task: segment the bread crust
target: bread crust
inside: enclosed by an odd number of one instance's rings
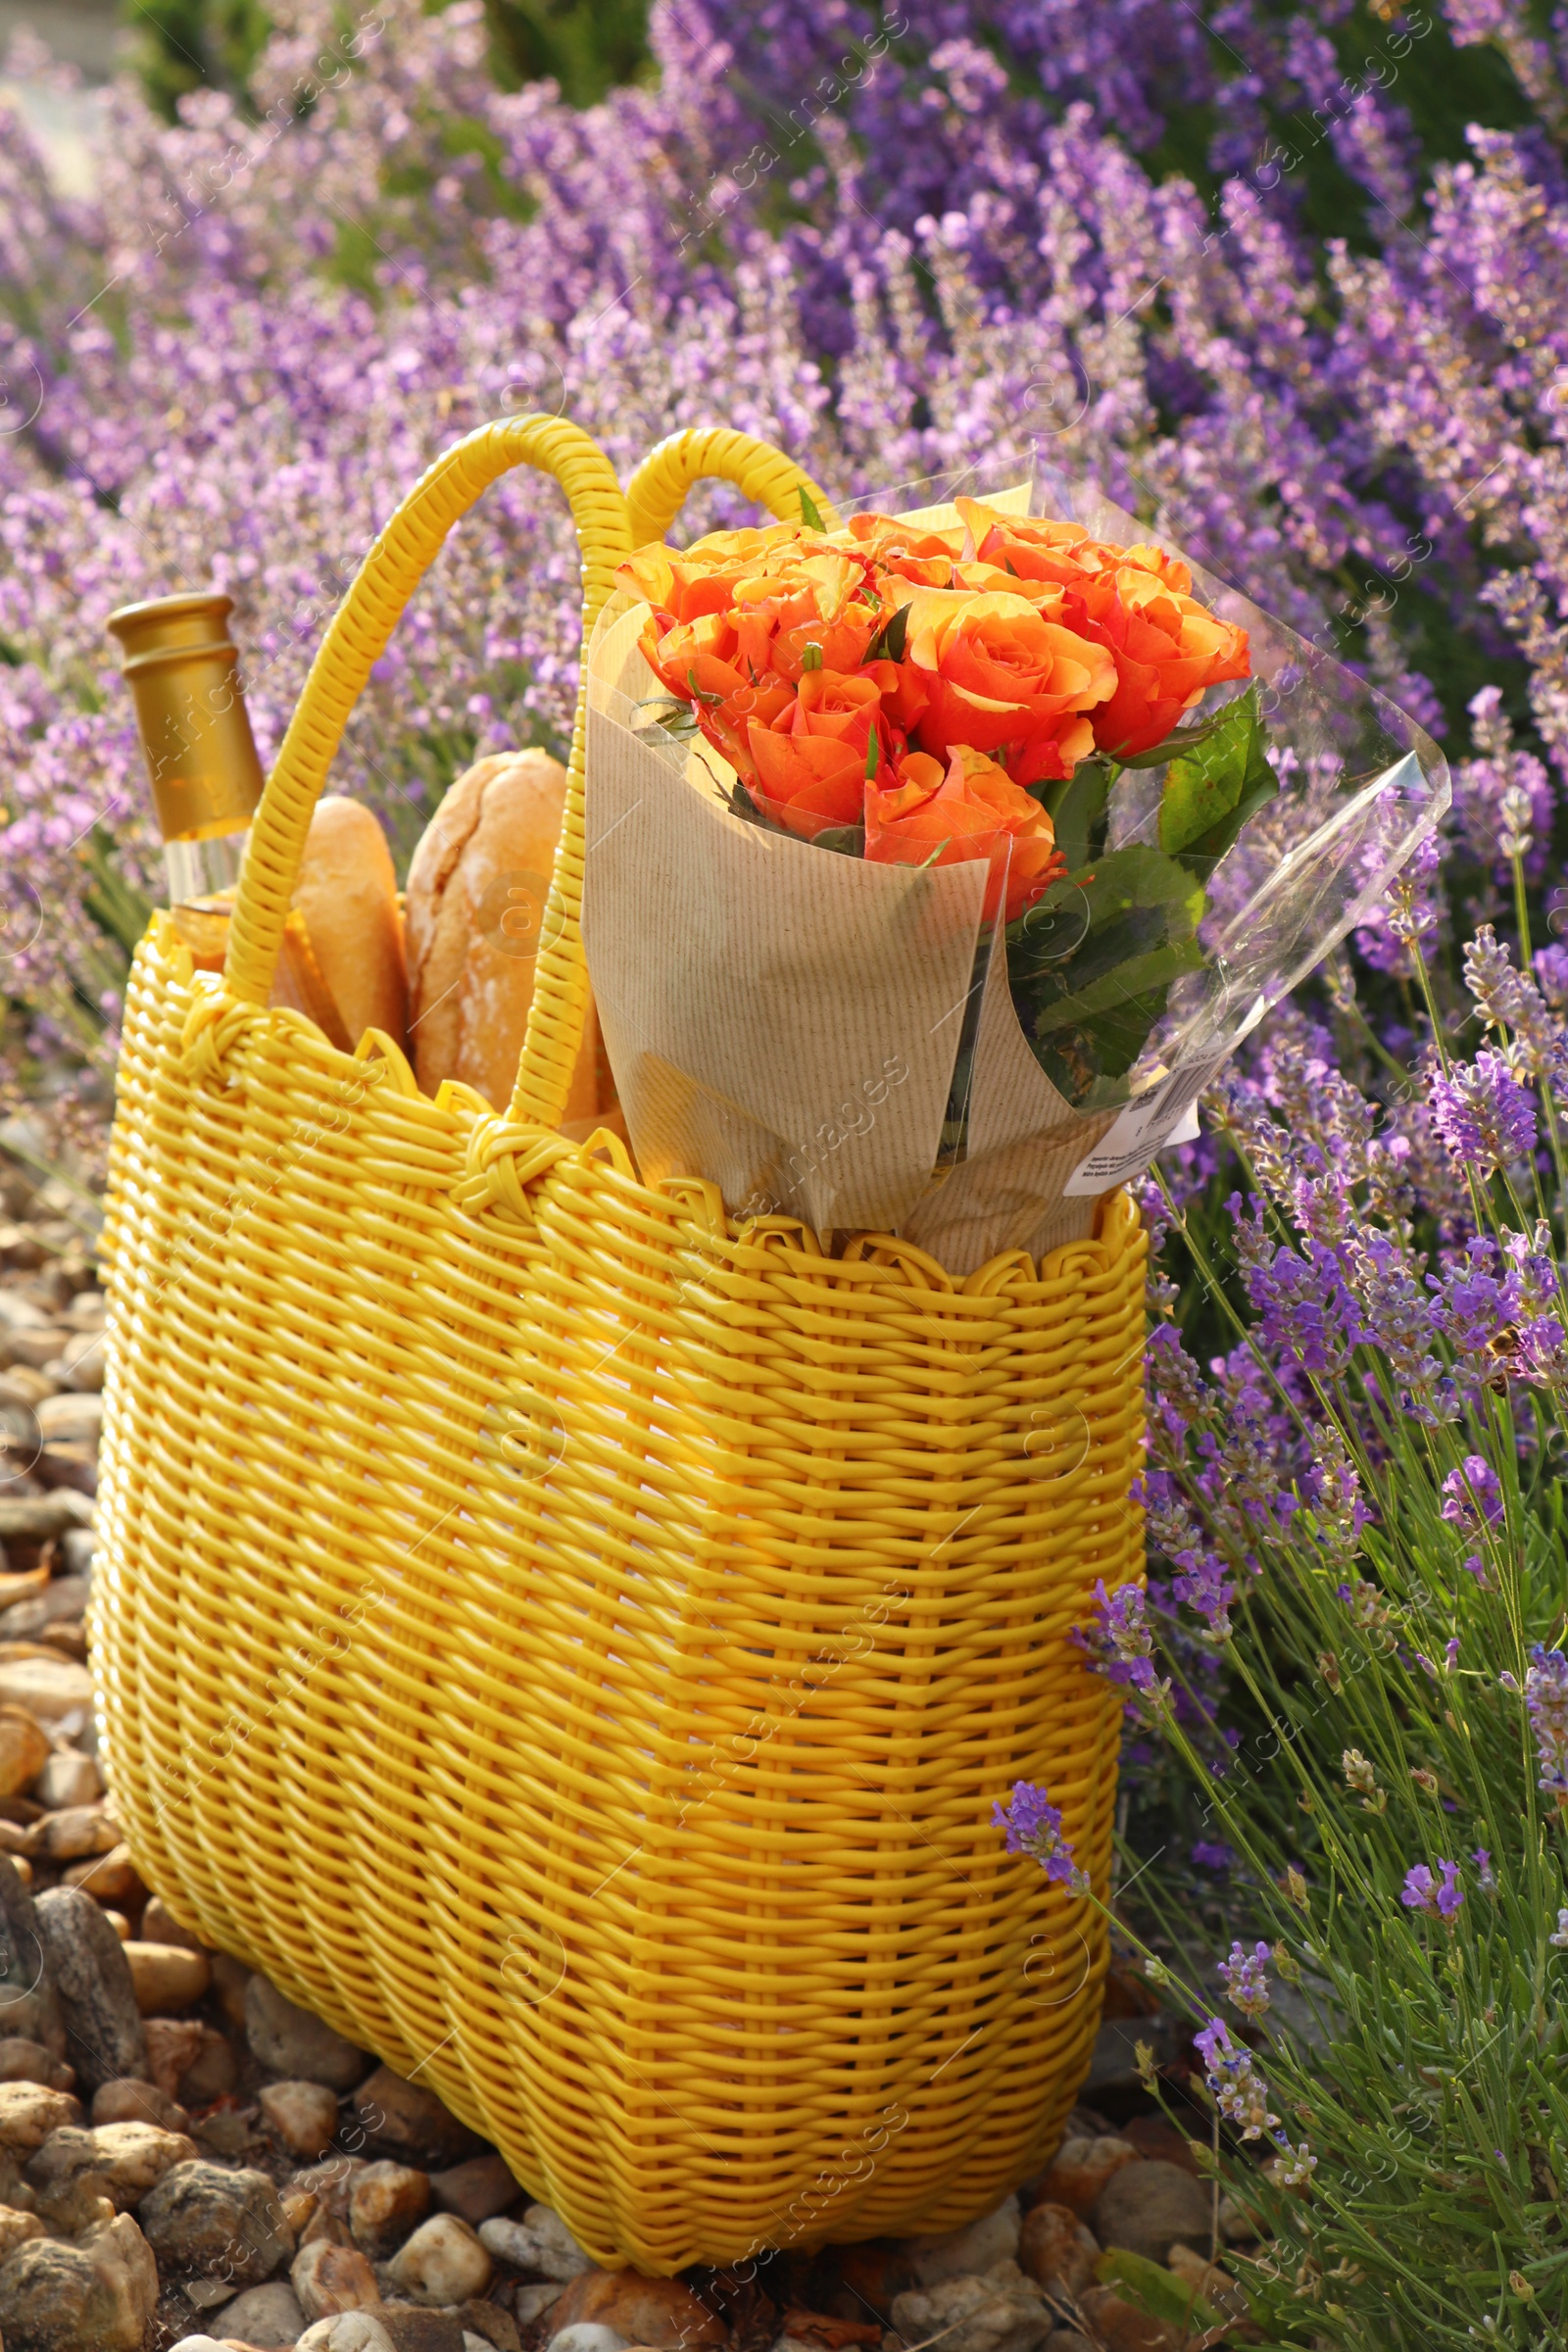
[[[533,749],[481,760],[454,783],[428,825],[411,863],[406,899],[412,1054],[420,1088],[432,1095],[444,1079],[456,1078],[472,1087],[499,1111],[511,1098],[532,1000],[540,930],[566,794],[566,771],[550,754]],[[567,1120],[592,1119],[597,1106],[598,1026],[591,1009],[564,1114]]]
[[[406,1042],[408,1009],[403,929],[398,907],[395,869],[384,833],[368,807],[343,796],[325,796],[313,814],[293,905],[303,917],[320,973],[336,1004],[352,1046],[371,1027],[389,1034],[401,1048]]]

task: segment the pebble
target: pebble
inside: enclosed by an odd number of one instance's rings
[[[90,1581],[84,1577],[62,1576],[55,1578],[36,1594],[0,1609],[0,1640],[19,1641],[42,1635],[55,1621],[81,1617],[89,1600]],[[40,1795],[39,1801],[47,1803],[52,1800]]]
[[[341,2093],[361,2082],[371,2062],[368,2056],[322,2021],[290,2001],[262,1975],[252,1974],[245,1989],[244,2025],[250,2048],[263,2067],[272,2075],[315,2082]]]
[[[233,2093],[239,2079],[238,2061],[228,2039],[215,2028],[199,2021],[149,2018],[145,2025],[153,2079],[161,2082],[167,2044],[165,2038],[189,2024],[197,2024],[199,2036],[192,2054],[184,2056],[175,2073],[173,2093],[189,2106],[201,2107]]]
[[[592,2269],[572,2280],[564,2289],[555,2315],[559,2332],[580,2322],[606,2327],[631,2344],[660,2348],[718,2347],[728,2343],[728,2328],[678,2279],[643,2278],[629,2269],[612,2273]]]
[[[103,1413],[102,1394],[65,1392],[41,1399],[33,1408],[40,1434],[45,1440],[95,1445],[100,1435]]]
[[[482,2150],[476,2135],[452,2115],[433,2091],[402,2079],[383,2064],[360,2083],[353,2102],[357,2118],[370,2140],[400,2156],[427,2159],[431,2167],[450,2166]]]
[[[1207,2237],[1213,2214],[1213,2193],[1185,2169],[1161,2160],[1137,2159],[1111,2175],[1094,2207],[1090,2223],[1102,2247],[1128,2250],[1163,2265],[1172,2244],[1179,2240],[1191,2243]]]
[[[0,2204],[0,2263],[18,2246],[45,2233],[45,2224],[35,2213]]]
[[[178,1945],[133,1940],[122,1946],[130,1969],[138,2010],[143,2016],[189,2007],[206,1993],[212,1975],[207,1955]]]
[[[514,2289],[513,2306],[519,2326],[530,2326],[560,2299],[564,2289],[558,2281],[542,2281],[533,2283],[520,2283]]]
[[[20,2156],[30,2156],[56,2132],[80,2125],[82,2110],[77,2098],[31,2082],[15,2082],[0,2085],[0,2145]]]
[[[181,2104],[168,2097],[156,2084],[131,2078],[122,2078],[100,2086],[93,2096],[90,2119],[95,2128],[124,2123],[153,2125],[170,2133],[187,2133],[190,2118]]]
[[[1091,2281],[1102,2247],[1093,2234],[1070,2207],[1049,2201],[1034,2206],[1023,2221],[1018,2257],[1021,2270],[1049,2292],[1061,2291],[1074,2295]]]
[[[463,2327],[454,2314],[411,2306],[385,2306],[378,2315],[396,2352],[465,2352]]]
[[[388,2267],[388,2275],[399,2290],[413,2301],[430,2305],[450,2305],[483,2295],[493,2273],[492,2256],[471,2228],[453,2214],[437,2214],[417,2227]]]
[[[69,2054],[87,2089],[125,2076],[145,2077],[148,2070],[146,2045],[126,1953],[96,1901],[78,1888],[58,1887],[41,1894],[35,1906],[37,1929],[69,2036]]]
[[[610,2326],[588,2322],[575,2322],[564,2328],[549,2339],[549,2352],[626,2352],[631,2340]]]
[[[32,1785],[33,1797],[48,1811],[91,1804],[102,1794],[102,1778],[96,1761],[74,1748],[66,1747],[51,1751]]]
[[[289,2279],[307,2320],[312,2321],[343,2312],[380,2305],[382,2299],[373,2271],[364,2253],[354,2246],[343,2247],[323,2238],[303,2247],[294,2259]]]
[[[224,2307],[222,2323],[233,2341],[259,2348],[259,2352],[279,2352],[279,2348],[295,2347],[307,2322],[290,2284],[284,2279],[249,2288]]]
[[[424,2172],[394,2162],[377,2162],[368,2165],[352,2183],[349,2202],[349,2223],[355,2242],[373,2259],[386,2260],[428,2213],[431,2197],[431,2181]]]
[[[918,2283],[927,2287],[954,2277],[984,2275],[1001,2263],[1018,2259],[1021,2220],[1018,2198],[1013,2194],[993,2212],[959,2230],[940,2235],[916,2236],[904,2242]]]
[[[148,2056],[147,2079],[172,2099],[177,2097],[181,2079],[201,2054],[203,2030],[200,2021],[192,2019],[146,2020],[143,2031]]]
[[[259,2095],[263,2119],[291,2154],[309,2159],[318,2158],[330,2147],[338,2123],[337,2095],[323,2084],[304,2080],[288,2080],[264,2086]]]
[[[392,2338],[375,2314],[360,2312],[325,2319],[312,2325],[298,2340],[297,2352],[395,2352]]]
[[[523,2352],[517,2327],[512,2315],[493,2302],[482,2299],[472,2299],[461,2307],[456,2315],[468,2335],[475,2336],[495,2352]]]
[[[1054,2316],[1040,2287],[1012,2262],[1002,2262],[987,2275],[948,2278],[929,2287],[915,2287],[896,2297],[893,2307],[893,2327],[909,2346],[941,2334],[946,2352],[1035,2352],[1054,2327]]]
[[[158,2301],[159,2284],[155,2259],[134,2219],[122,2214],[91,2228],[73,2243],[39,2237],[18,2247],[0,2266],[0,2331],[12,2352],[140,2352]]]
[[[23,2036],[16,2035],[0,2038],[0,2084],[16,2082],[36,2082],[57,2090],[72,2090],[75,2080],[74,2070],[38,2042]]]
[[[522,2221],[495,2218],[479,2225],[480,2241],[501,2260],[518,2270],[544,2279],[565,2283],[597,2268],[553,2209],[537,2203],[528,2206]]]
[[[144,1909],[141,1924],[141,1935],[146,1940],[176,1945],[191,1950],[207,1950],[197,1933],[180,1923],[165,1901],[155,1894],[150,1897]]]
[[[142,2202],[139,2220],[156,2254],[175,2270],[216,2271],[224,2265],[224,2274],[243,2285],[263,2282],[295,2249],[271,2178],[257,2169],[229,2169],[199,2159],[174,2166]]]
[[[1137,2160],[1137,2150],[1124,2140],[1113,2136],[1091,2137],[1077,2136],[1065,2139],[1039,2185],[1042,2197],[1068,2207],[1086,2221],[1109,2178],[1119,2168]]]
[[[453,2212],[476,2228],[485,2221],[502,2213],[518,2198],[518,2183],[500,2155],[486,2155],[430,2175],[430,2187],[433,2202],[439,2210]]]
[[[53,1752],[48,1740],[33,1716],[17,1705],[0,1706],[0,1795],[15,1795],[29,1788],[51,1759]]]
[[[43,2198],[55,2197],[77,2181],[84,2181],[95,2193],[107,2195],[119,2212],[134,2207],[173,2165],[193,2159],[197,2152],[191,2138],[139,2121],[114,2123],[89,2131],[68,2126],[52,2132],[25,2163],[25,2178]]]
[[[118,1824],[101,1804],[89,1804],[47,1813],[37,1827],[38,1848],[49,1861],[62,1862],[110,1853],[121,1841]]]
[[[83,1860],[70,1865],[64,1875],[64,1885],[88,1891],[100,1904],[126,1900],[136,1901],[145,1893],[130,1858],[128,1847],[122,1842],[100,1858]]]

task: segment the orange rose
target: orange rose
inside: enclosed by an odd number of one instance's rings
[[[735,661],[734,631],[725,615],[710,612],[690,623],[664,629],[651,616],[639,643],[656,675],[674,698],[690,706],[702,733],[750,784],[755,773],[749,754],[747,729],[754,718],[765,725],[794,702],[794,688],[771,674],[753,679]]]
[[[922,585],[946,587],[952,584],[954,564],[962,547],[962,531],[938,532],[874,513],[863,513],[852,516],[844,532],[834,535],[832,544],[849,544],[870,557],[882,571]]]
[[[788,561],[774,562],[736,582],[731,612],[741,665],[798,681],[807,672],[813,647],[818,666],[844,673],[858,668],[888,613],[863,557],[824,547],[819,540],[795,550]]]
[[[748,730],[751,795],[762,813],[808,840],[829,826],[858,824],[862,816],[869,740],[876,733],[879,768],[904,747],[886,725],[878,685],[867,672],[847,675],[824,668],[807,671],[793,700],[767,726],[753,720]]]
[[[732,601],[735,583],[765,564],[782,545],[795,543],[797,534],[793,525],[779,523],[768,527],[710,533],[683,553],[656,543],[639,550],[616,569],[616,584],[646,601],[667,622],[683,622],[725,610]]]
[[[956,748],[946,769],[926,753],[909,753],[896,763],[894,786],[885,790],[869,785],[865,792],[866,859],[879,862],[936,866],[986,858],[993,867],[983,910],[986,919],[1013,920],[1066,870],[1049,814],[995,762],[966,748]]]
[[[1043,616],[1029,598],[1009,593],[896,588],[908,604],[907,654],[929,698],[917,723],[921,748],[946,760],[958,745],[1004,756],[1007,771],[1016,784],[1068,775],[1094,744],[1094,729],[1084,713],[1109,698],[1116,686],[1116,665],[1104,648]]]
[[[1210,685],[1250,675],[1249,640],[1246,630],[1221,620],[1188,595],[1165,584],[1155,569],[1130,562],[1085,585],[1080,601],[1069,596],[1067,608],[1082,628],[1112,652],[1117,671],[1116,693],[1096,710],[1093,724],[1096,743],[1114,757],[1134,757],[1160,744]]]

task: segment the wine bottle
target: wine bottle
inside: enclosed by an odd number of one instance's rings
[[[137,725],[163,840],[172,920],[198,970],[222,970],[229,924],[254,814],[264,791],[264,779],[238,671],[238,651],[226,628],[232,598],[207,590],[136,603],[112,612],[107,625],[122,647],[122,668],[131,688]],[[319,970],[303,918],[290,909],[270,1003],[307,1013],[336,1046],[349,1046],[344,1025]]]

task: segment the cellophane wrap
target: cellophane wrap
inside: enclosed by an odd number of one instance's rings
[[[1187,550],[1089,491],[1012,483],[997,492],[967,479],[940,486],[1012,514],[1047,514],[1083,523],[1093,537],[1127,545],[1153,539],[1191,565],[1194,595],[1221,618],[1247,628],[1277,789],[1206,879],[1199,967],[1175,981],[1166,1009],[1127,1076],[1075,1106],[1050,1080],[1017,1020],[1003,941],[982,926],[986,863],[920,868],[873,863],[741,820],[727,805],[736,773],[706,740],[682,743],[657,722],[662,691],[638,645],[649,608],[622,590],[604,610],[589,648],[583,937],[605,1043],[643,1179],[698,1175],[717,1184],[731,1215],[787,1214],[823,1234],[877,1229],[912,1241],[960,1277],[1009,1248],[1036,1255],[1091,1232],[1098,1200],[1175,1135],[1241,1040],[1377,903],[1449,802],[1447,764],[1428,734],[1378,691],[1205,569]],[[1162,770],[1125,768],[1113,786],[1107,848],[1156,842]],[[854,501],[933,528],[961,527],[956,507],[909,494]],[[1240,691],[1214,688],[1190,722]]]

